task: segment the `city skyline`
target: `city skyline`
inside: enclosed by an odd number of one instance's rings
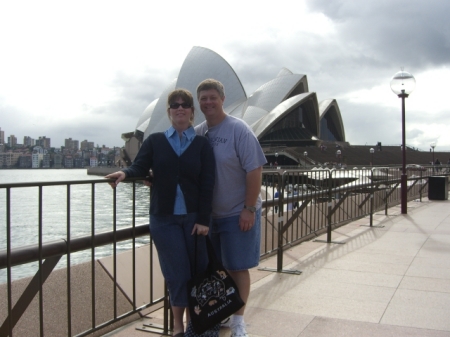
[[[17,141],[17,145],[26,146],[36,146],[35,144],[33,145],[29,144],[25,144],[25,138],[29,138],[35,141],[35,142],[41,138],[46,138],[51,140],[52,138],[51,137],[43,136],[39,136],[36,138],[34,138],[28,135],[24,135],[23,137],[18,137],[16,134],[12,133],[8,135],[4,129],[0,127],[0,133],[3,132],[4,134],[4,141],[3,139],[4,144],[8,145],[8,138],[12,136],[16,137]],[[64,143],[61,145],[56,145],[56,146],[51,142],[50,146],[51,148],[55,148],[66,147],[65,143],[67,142],[65,141],[71,140],[75,142],[78,142],[79,144],[78,148],[80,149],[81,147],[81,143],[86,141],[90,143],[94,143],[94,147],[98,147],[100,148],[104,146],[104,147],[111,148],[120,148],[124,146],[123,144],[120,146],[112,146],[105,144],[96,144],[93,142],[88,141],[90,140],[85,139],[81,141],[78,139],[74,139],[73,137],[69,137],[64,139]],[[23,143],[19,143],[18,140],[22,138],[23,139]],[[0,137],[0,144],[2,140],[0,135]]]

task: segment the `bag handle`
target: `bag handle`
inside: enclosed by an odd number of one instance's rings
[[[211,240],[207,234],[205,238],[208,257],[208,264],[210,265],[215,262],[218,262],[218,259],[215,253],[215,251]],[[196,275],[197,271],[197,267],[198,241],[198,235],[195,235],[194,244],[194,264],[193,268],[194,274],[193,272],[192,276]]]
[[[218,259],[215,253],[215,251],[211,240],[208,235],[207,237],[206,235],[206,243],[208,256],[209,262],[210,263],[214,262],[218,262]]]
[[[197,234],[195,235],[194,244],[194,262],[193,271],[194,271],[193,274],[191,269],[191,277],[193,277],[197,272]]]

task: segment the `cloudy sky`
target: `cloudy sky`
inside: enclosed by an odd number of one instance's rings
[[[319,102],[328,98],[337,98],[343,119],[347,141],[354,145],[375,144],[379,141],[386,145],[401,145],[401,101],[390,89],[390,80],[401,68],[413,74],[416,80],[416,87],[406,102],[406,144],[428,152],[431,141],[437,143],[436,150],[450,150],[450,110],[447,98],[450,78],[450,0],[333,0],[257,1],[132,1],[45,1],[0,1],[0,127],[7,137],[13,133],[21,144],[24,136],[49,136],[53,146],[62,146],[65,138],[93,141],[96,145],[122,146],[121,133],[133,131],[142,112],[177,75],[185,58],[193,46],[207,47],[220,55],[235,69],[249,97],[259,86],[275,77],[282,67],[308,76],[309,90],[317,93]]]

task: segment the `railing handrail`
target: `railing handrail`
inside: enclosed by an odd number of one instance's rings
[[[30,245],[16,248],[11,250],[11,267],[27,263],[38,261],[40,258],[45,259],[51,257],[66,255],[69,251],[72,253],[102,246],[131,239],[135,237],[143,236],[149,234],[149,228],[148,224],[117,229],[115,235],[113,230],[95,234],[93,241],[91,235],[80,236],[71,238],[70,246],[64,238],[48,242],[42,244],[42,257],[39,253],[39,245]],[[7,250],[0,251],[0,269],[6,268],[8,266],[7,255]]]
[[[42,248],[42,256],[39,255],[39,245],[37,244],[15,248],[11,250],[11,267],[27,263],[38,261],[40,257],[43,259],[58,256],[62,256],[66,254],[70,251],[72,253],[102,246],[113,243],[114,241],[119,242],[142,236],[149,234],[149,228],[147,224],[117,229],[114,238],[114,231],[107,231],[95,234],[93,241],[91,235],[80,236],[71,238],[69,246],[67,241],[63,238],[48,242],[43,243]],[[321,190],[317,191],[312,191],[308,193],[299,193],[298,196],[288,196],[283,198],[286,203],[293,200],[303,201],[323,195],[324,191]],[[332,188],[331,192],[352,190],[357,187],[358,189],[371,186],[371,183],[343,186]],[[0,269],[8,267],[7,254],[7,249],[0,251]],[[277,199],[269,199],[263,201],[262,206],[273,206]],[[400,181],[400,179],[389,180],[392,181]],[[23,187],[21,184],[15,187]],[[45,185],[50,186],[55,184]]]
[[[101,179],[94,179],[78,180],[56,181],[41,181],[31,182],[9,183],[0,183],[0,189],[3,188],[30,187],[47,186],[70,185],[75,185],[93,183],[103,183],[116,180],[114,179],[107,179],[103,178]],[[133,178],[126,178],[122,181],[124,182],[142,181],[146,177],[135,177]]]

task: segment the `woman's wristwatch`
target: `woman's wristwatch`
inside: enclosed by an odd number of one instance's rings
[[[254,206],[248,206],[244,205],[244,209],[246,209],[253,213],[257,212],[256,211],[256,207]]]

